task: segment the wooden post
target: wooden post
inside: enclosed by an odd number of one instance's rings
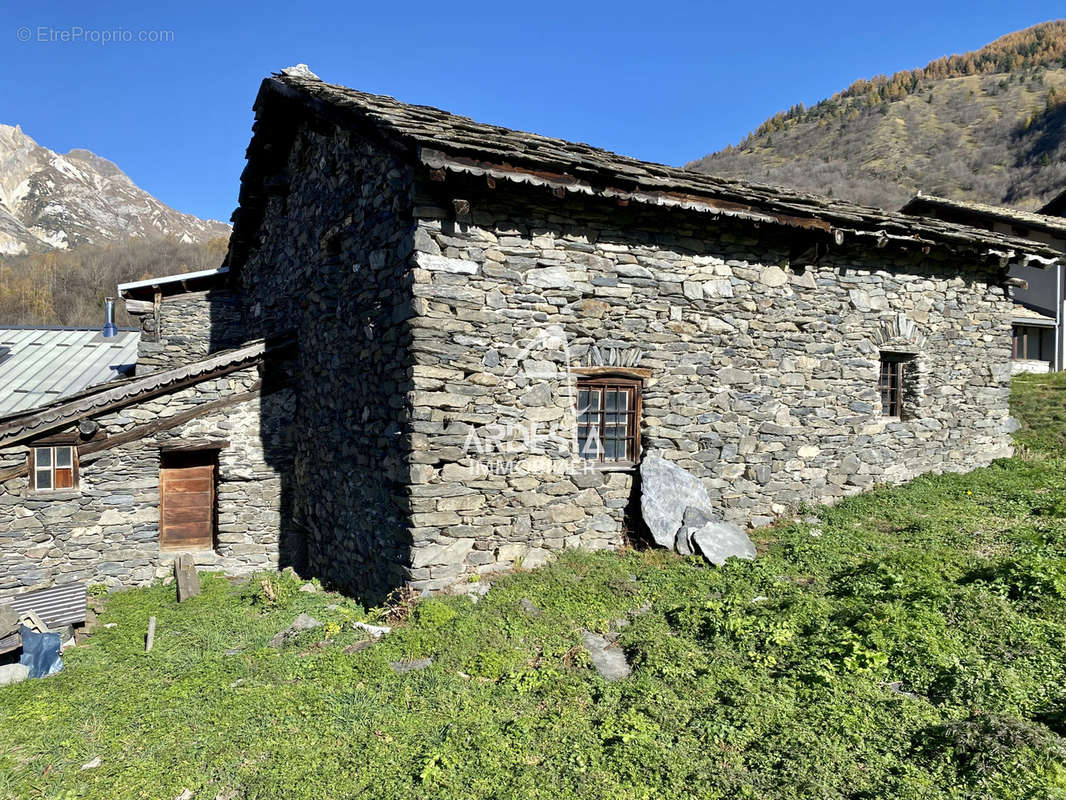
[[[200,594],[200,586],[192,555],[187,553],[178,555],[175,561],[175,572],[177,588],[177,598],[179,603],[189,598]]]
[[[154,643],[155,630],[156,626],[156,617],[152,616],[149,620],[145,648],[145,653],[150,652]]]

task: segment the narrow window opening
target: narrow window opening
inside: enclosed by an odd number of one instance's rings
[[[883,416],[905,419],[913,417],[918,396],[916,359],[913,355],[907,354],[882,353],[880,359],[878,385],[881,402],[881,412]]]

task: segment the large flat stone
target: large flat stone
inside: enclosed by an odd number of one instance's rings
[[[700,480],[679,466],[656,455],[647,455],[641,463],[641,507],[642,515],[651,532],[655,542],[661,546],[673,549],[676,543],[677,532],[681,529],[686,508],[695,507],[705,511],[709,516],[711,512],[711,501],[706,489]]]
[[[593,665],[599,675],[608,681],[617,681],[630,676],[632,670],[621,649],[601,636],[588,631],[582,631],[582,642],[589,654]]]
[[[711,520],[691,532],[691,540],[696,550],[712,563],[721,567],[729,557],[753,560],[756,555],[756,548],[745,532],[736,526],[726,522]]]

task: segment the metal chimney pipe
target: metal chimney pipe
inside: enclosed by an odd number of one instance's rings
[[[102,330],[102,336],[105,338],[111,338],[117,336],[118,329],[114,321],[114,298],[108,296],[105,300],[105,323]]]

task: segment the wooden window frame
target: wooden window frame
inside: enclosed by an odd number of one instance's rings
[[[79,462],[77,445],[61,442],[52,444],[32,444],[29,454],[29,471],[31,479],[31,488],[33,492],[48,493],[78,490],[79,481]],[[69,459],[66,466],[59,466],[60,456],[59,451],[69,451]],[[42,472],[49,475],[49,486],[42,487],[39,483],[39,476]],[[39,455],[44,451],[48,451],[48,465],[41,465]]]
[[[881,404],[881,417],[903,420],[915,417],[916,406],[912,407],[908,401],[918,402],[917,388],[914,384],[917,379],[918,359],[914,353],[882,352],[879,357],[878,388]]]
[[[582,461],[588,464],[611,466],[631,465],[639,463],[641,452],[641,426],[643,381],[639,378],[626,375],[607,375],[587,376],[578,374],[577,378],[578,412],[582,410],[580,400],[582,391],[599,391],[598,405],[594,413],[598,415],[598,440],[601,446],[595,458],[586,457],[581,434],[582,429],[589,426],[581,424],[582,414],[578,415],[576,428],[577,452]],[[607,437],[607,414],[625,414],[625,435],[621,437]],[[623,392],[628,398],[626,411],[606,410],[606,392],[611,390]],[[624,442],[624,458],[607,458],[605,441]]]
[[[1023,325],[1013,325],[1012,330],[1012,360],[1027,360],[1048,361],[1044,358],[1042,343],[1043,331],[1041,326]],[[1032,354],[1032,349],[1036,349],[1038,353]],[[1035,341],[1035,348],[1031,346]]]

